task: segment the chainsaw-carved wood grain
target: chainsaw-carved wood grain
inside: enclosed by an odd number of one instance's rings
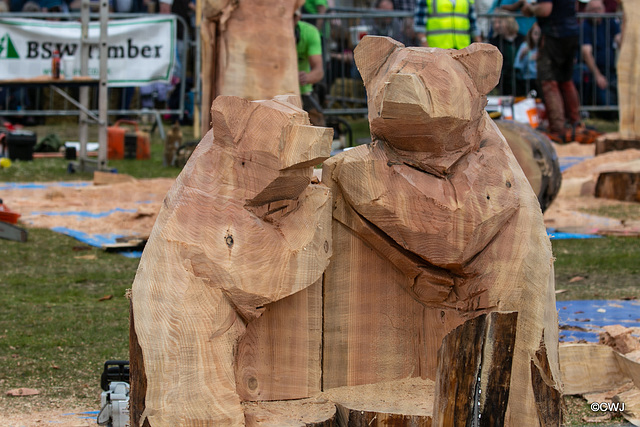
[[[280,427],[285,426],[308,427],[337,427],[338,425],[336,418],[336,408],[335,404],[321,397],[316,397],[308,399],[267,402],[247,402],[242,404],[245,412],[245,421],[247,427]]]
[[[289,94],[299,95],[298,73],[293,20],[294,11],[303,4],[304,0],[265,0],[259,1],[237,0],[205,0],[203,7],[203,25],[206,29],[206,42],[202,46],[202,80],[208,84],[203,87],[203,106],[209,106],[216,97],[222,95],[238,96],[250,100],[270,99],[278,95]],[[210,117],[208,108],[202,108],[202,125],[203,135],[210,127]]]
[[[502,135],[485,112],[486,94],[498,82],[502,59],[495,48],[477,43],[457,52],[428,48],[405,48],[399,43],[384,37],[367,37],[359,43],[354,56],[367,89],[372,144],[351,149],[324,162],[323,181],[332,191],[334,208],[333,257],[325,275],[323,378],[324,387],[352,386],[413,376],[435,379],[438,363],[455,363],[437,358],[442,339],[455,328],[476,317],[496,310],[518,313],[508,391],[495,395],[508,404],[503,416],[505,425],[535,425],[539,420],[531,379],[531,362],[543,338],[547,350],[552,389],[561,390],[557,353],[557,327],[551,247],[545,230],[538,200]]]
[[[235,367],[236,372],[237,392],[243,401],[285,400],[306,398],[318,394],[321,390],[322,306],[322,283],[319,281],[308,288],[267,306],[261,317],[248,325],[246,334],[239,341]]]
[[[640,0],[621,0],[624,11],[624,21],[621,46],[617,63],[619,120],[620,134],[623,139],[640,139],[640,65],[637,60],[640,47],[640,28],[636,24],[640,18]]]
[[[166,197],[142,257],[132,290],[135,330],[141,347],[147,379],[145,407],[140,423],[148,421],[151,426],[200,425],[244,425],[244,414],[238,393],[234,368],[238,342],[269,304],[306,289],[320,279],[331,254],[331,211],[329,190],[323,186],[311,184],[312,166],[329,156],[331,129],[316,128],[305,131],[309,126],[306,113],[283,98],[270,101],[251,102],[237,97],[218,97],[212,107],[213,130],[204,137]],[[315,374],[300,376],[310,383],[299,388],[317,388]],[[298,368],[307,369],[310,363],[304,359]]]

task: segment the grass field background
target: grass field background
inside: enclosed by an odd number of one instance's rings
[[[0,240],[0,384],[0,411],[7,413],[59,408],[99,408],[100,376],[104,362],[109,359],[128,359],[128,322],[129,302],[124,293],[131,287],[139,260],[128,258],[85,245],[69,237],[42,229],[29,229],[29,240],[25,244]],[[555,257],[556,287],[567,291],[557,295],[558,300],[635,298],[639,294],[640,254],[640,238],[609,237],[600,239],[578,240],[558,240],[552,242]],[[32,162],[15,162],[9,169],[0,169],[0,182],[20,182],[74,180],[91,180],[91,173],[67,173],[68,161],[61,159],[39,159]],[[178,176],[179,169],[162,167],[162,143],[156,133],[152,138],[152,159],[147,161],[123,160],[109,162],[110,167],[138,178]],[[567,398],[567,425],[579,425],[583,412],[588,413],[588,405],[581,399]],[[37,388],[41,394],[28,398],[12,398],[5,395],[6,390],[20,387]],[[77,138],[74,127],[55,128],[63,139]],[[50,126],[35,129],[41,137],[52,131]],[[607,425],[624,423],[620,417],[608,421]],[[184,128],[185,140],[191,139],[191,129]],[[570,280],[577,276],[585,278],[575,283]],[[359,133],[366,133],[366,126],[360,125]]]

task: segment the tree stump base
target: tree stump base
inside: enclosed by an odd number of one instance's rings
[[[636,139],[624,138],[621,134],[616,132],[617,133],[609,133],[598,137],[596,141],[595,154],[596,156],[610,151],[620,151],[633,148],[640,149],[640,139]]]
[[[421,426],[430,427],[432,423],[433,410],[435,395],[435,382],[431,380],[418,378],[406,379],[367,385],[341,387],[329,390],[323,393],[323,397],[336,404],[338,425],[345,426]]]
[[[312,398],[299,400],[264,402],[247,402],[243,403],[243,407],[245,415],[245,422],[247,427],[257,426],[264,427],[297,426],[295,427],[333,427],[338,425],[336,421],[336,405],[321,398]]]
[[[633,202],[640,202],[640,163],[635,163],[635,170],[615,171],[601,173],[598,177],[595,190],[595,197],[602,198]]]
[[[537,196],[543,213],[556,197],[560,189],[562,178],[558,156],[550,139],[543,134],[527,125],[511,120],[496,120],[495,123],[503,135]]]

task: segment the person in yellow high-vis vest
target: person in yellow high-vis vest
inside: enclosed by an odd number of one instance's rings
[[[475,5],[474,0],[416,0],[415,31],[426,34],[422,41],[424,46],[452,49],[461,49],[466,47],[474,41],[482,41],[477,34]]]

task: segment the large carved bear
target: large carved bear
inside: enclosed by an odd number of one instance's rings
[[[333,258],[325,274],[323,380],[324,389],[341,386],[365,384],[416,376],[435,379],[438,353],[443,338],[456,327],[473,318],[492,311],[518,312],[510,383],[510,395],[504,421],[509,426],[559,424],[560,381],[557,350],[558,333],[551,248],[537,199],[502,135],[484,110],[487,94],[498,82],[502,61],[497,48],[477,43],[459,51],[430,48],[407,48],[390,38],[368,37],[360,42],[354,56],[367,90],[372,143],[348,151],[325,162],[322,181],[332,189],[334,201]]]
[[[332,129],[309,126],[308,115],[288,98],[252,102],[236,97],[217,97],[212,106],[213,128],[202,140],[166,197],[142,257],[132,289],[132,304],[135,317],[135,333],[142,354],[131,370],[137,377],[131,391],[142,395],[132,398],[132,419],[136,425],[165,426],[237,426],[245,423],[239,387],[244,371],[236,373],[234,367],[238,353],[247,353],[238,342],[254,330],[259,319],[272,318],[272,303],[295,296],[298,306],[306,306],[306,291],[321,278],[331,255],[330,234],[331,211],[329,189],[312,183],[313,167],[329,156]],[[296,323],[286,322],[269,342],[282,347],[281,341],[295,344]],[[312,378],[292,391],[304,396],[319,388],[319,379]],[[265,388],[260,377],[249,372],[247,381],[260,391]],[[276,385],[283,389],[293,381],[302,382],[299,378],[282,378]],[[297,325],[306,326],[305,319],[297,318]],[[296,348],[304,361],[307,353]]]

